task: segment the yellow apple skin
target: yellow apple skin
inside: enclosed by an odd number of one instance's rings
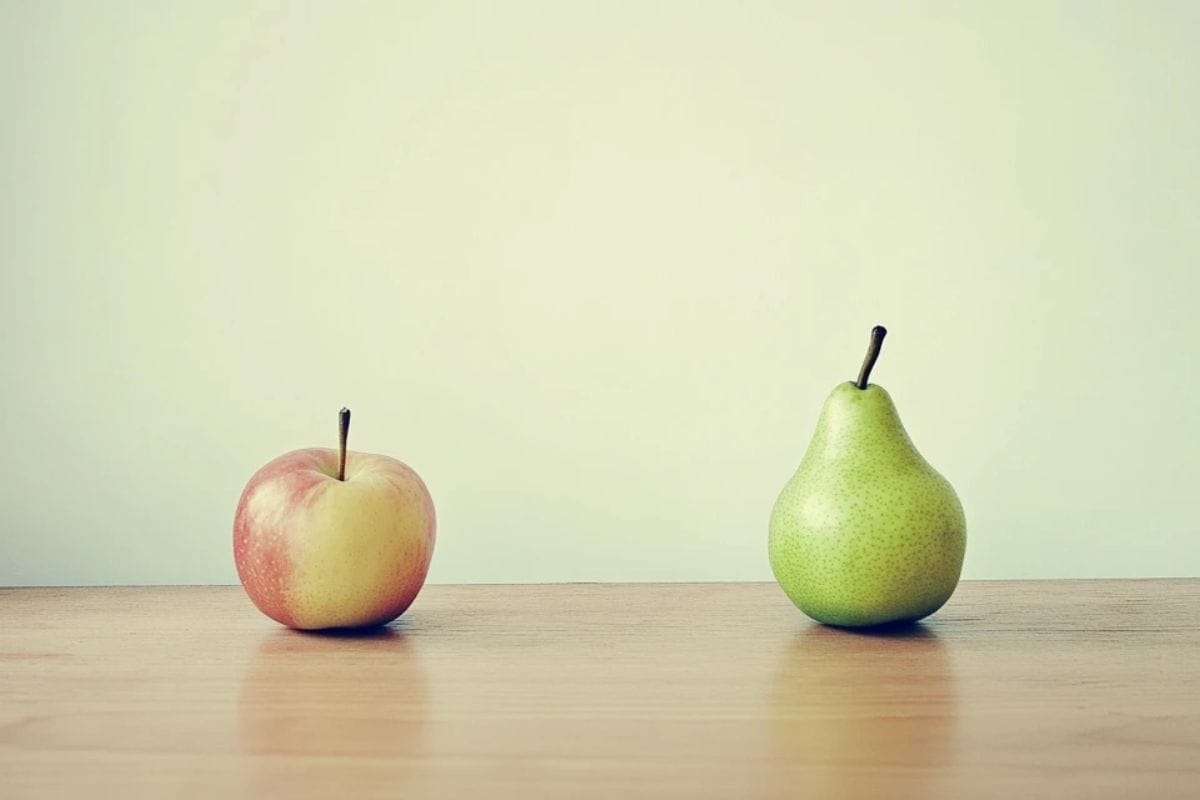
[[[267,463],[250,478],[238,503],[233,526],[234,553],[239,577],[252,601],[266,616],[296,629],[354,628],[382,625],[398,617],[410,606],[425,582],[437,535],[433,500],[419,476],[405,464],[388,456],[347,452],[345,481],[337,479],[339,453],[331,449],[315,448],[289,452]]]

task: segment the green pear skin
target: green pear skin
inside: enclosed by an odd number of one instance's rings
[[[950,598],[960,577],[966,542],[966,523],[962,507],[951,485],[917,452],[901,422],[890,395],[881,386],[847,383],[837,386],[825,402],[814,436],[798,469],[777,500],[769,524],[769,556],[774,575],[786,594],[803,612],[820,622],[836,626],[856,627],[917,620],[935,612]]]

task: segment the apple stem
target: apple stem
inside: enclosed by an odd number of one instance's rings
[[[350,423],[351,413],[348,408],[342,407],[339,412],[339,438],[340,442],[339,453],[339,467],[337,477],[339,481],[345,481],[345,472],[347,452],[347,442]]]
[[[870,343],[858,377],[856,385],[858,389],[863,390],[867,389],[869,376],[880,354],[883,341],[887,333],[886,328],[877,324],[872,330]]]

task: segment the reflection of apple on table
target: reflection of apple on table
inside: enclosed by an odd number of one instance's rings
[[[830,625],[855,627],[921,619],[941,607],[957,587],[965,551],[966,525],[962,507],[951,485],[920,455],[907,434],[889,394],[882,387],[867,383],[887,330],[876,325],[858,380],[837,386],[825,402],[814,435],[798,469],[777,500],[770,521],[769,557],[775,576],[789,598],[810,617]]]
[[[430,693],[424,653],[406,618],[397,624],[364,631],[338,631],[302,634],[280,628],[265,631],[245,671],[236,703],[240,751],[244,754],[241,793],[258,797],[297,797],[297,772],[302,766],[304,787],[298,797],[400,796],[427,777],[428,765],[421,760],[429,754]],[[346,792],[348,770],[353,772],[353,792]]]
[[[344,408],[340,413],[340,450],[318,448],[295,450],[273,460],[254,473],[243,491],[234,520],[234,551],[239,577],[254,604],[269,617],[291,628],[308,629],[368,627],[385,624],[402,614],[413,601],[425,582],[434,546],[436,523],[432,500],[421,478],[408,466],[388,456],[346,451],[350,412]]]

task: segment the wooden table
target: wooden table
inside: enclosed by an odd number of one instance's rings
[[[883,634],[851,634],[809,623],[772,584],[429,586],[401,622],[366,636],[304,634],[282,629],[256,612],[239,588],[0,589],[0,797],[147,797],[653,797],[1200,797],[1200,580],[964,583],[948,606],[922,626]]]

